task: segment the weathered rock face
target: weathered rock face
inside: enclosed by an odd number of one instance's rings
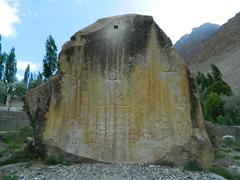
[[[197,160],[207,167],[212,157],[212,147],[206,132],[196,89],[193,79],[186,66],[172,48],[171,41],[149,16],[131,15],[126,15],[102,19],[75,34],[64,46],[59,56],[60,71],[58,75],[46,83],[30,92],[28,98],[30,116],[39,141],[46,145],[46,151],[50,154],[57,151],[65,153],[81,160],[89,159],[106,162],[123,163],[147,163],[159,161],[168,161],[178,164],[183,164],[190,160]]]

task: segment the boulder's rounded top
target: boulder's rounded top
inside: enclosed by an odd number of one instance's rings
[[[133,14],[126,14],[124,15],[120,15],[114,16],[103,18],[102,18],[98,20],[94,23],[88,26],[80,31],[81,32],[85,34],[86,34],[98,31],[99,30],[114,22],[125,22],[130,21],[128,22],[141,21],[145,20],[148,21],[154,21],[152,16],[145,15]]]

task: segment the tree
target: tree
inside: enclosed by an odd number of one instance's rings
[[[17,83],[15,87],[13,95],[18,97],[21,98],[22,102],[23,100],[24,102],[25,98],[27,91],[27,86],[26,88],[25,83],[26,82],[22,81],[18,83]]]
[[[199,87],[201,94],[201,98],[203,101],[208,94],[216,92],[218,95],[225,95],[230,96],[232,95],[232,91],[230,86],[225,82],[222,79],[222,74],[218,68],[218,67],[212,64],[211,65],[211,72],[208,72],[206,76],[201,72],[198,72],[196,77]]]
[[[207,89],[205,94],[207,95],[211,93],[217,93],[219,95],[223,95],[230,96],[232,95],[232,91],[230,86],[226,83],[223,81],[216,81],[212,83],[212,85],[211,83]]]
[[[25,87],[28,87],[30,75],[30,68],[29,63],[26,69],[25,68],[24,79],[24,83]]]
[[[223,99],[225,103],[224,104],[224,112],[225,116],[230,118],[231,120],[232,118],[232,123],[233,125],[237,125],[240,126],[240,94],[237,94],[229,97],[225,96]]]
[[[35,74],[31,73],[30,76],[29,81],[29,85],[28,89],[31,89],[36,87],[40,85],[41,83],[42,85],[43,79],[43,74],[39,72],[38,73],[37,78]]]
[[[206,120],[216,122],[218,117],[224,115],[224,112],[223,107],[224,103],[220,96],[216,93],[210,93],[206,98],[203,104],[203,109]]]
[[[3,80],[4,74],[4,67],[6,56],[6,54],[4,53],[2,53],[1,36],[0,34],[0,80]]]
[[[7,89],[6,84],[2,81],[0,81],[0,103],[5,104],[6,103],[7,95]]]
[[[43,83],[43,74],[39,72],[38,73],[36,80],[36,84],[35,82],[36,87]]]
[[[204,74],[204,73],[198,71],[197,75],[196,76],[197,83],[199,86],[202,93],[206,88],[207,88],[209,84],[208,79]]]
[[[6,62],[5,73],[5,78],[4,76],[5,80],[4,78],[5,83],[10,84],[10,83],[14,83],[16,80],[16,75],[17,69],[16,64],[17,66],[15,55],[15,50],[13,47],[10,52],[7,56]]]
[[[57,47],[53,38],[51,35],[49,35],[46,41],[45,47],[46,53],[43,60],[43,72],[44,80],[48,80],[47,79],[55,74],[57,70]]]
[[[223,81],[222,78],[222,74],[216,65],[212,64],[211,63],[212,74],[213,80],[216,81]]]

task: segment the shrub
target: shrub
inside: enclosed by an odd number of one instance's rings
[[[0,103],[5,104],[6,103],[7,95],[7,88],[3,81],[0,80]]]
[[[204,115],[206,119],[210,121],[215,122],[217,121],[217,117],[223,115],[223,102],[220,96],[216,93],[210,93],[206,98],[203,104]]]
[[[234,159],[239,160],[240,160],[240,156],[234,156]]]
[[[232,146],[232,148],[236,151],[240,152],[240,143],[234,143]]]
[[[200,162],[198,162],[194,160],[195,161],[191,161],[187,163],[184,167],[185,170],[194,171],[203,171],[203,169],[199,163]]]
[[[221,159],[227,156],[226,155],[224,152],[217,150],[219,151],[216,151],[214,155],[215,159]]]
[[[13,154],[8,158],[3,161],[0,162],[0,166],[2,166],[12,164],[27,162],[34,160],[35,158],[31,153],[26,150],[18,150],[20,151],[13,152]]]
[[[228,117],[232,119],[232,124],[235,125],[240,125],[240,94],[238,94],[228,97],[223,97],[224,103],[225,101],[223,108],[224,106],[224,114]]]
[[[19,133],[11,133],[4,135],[3,140],[4,143],[8,144],[8,147],[11,149],[20,149],[23,145],[27,138],[28,137],[33,137],[33,132],[31,127],[27,126],[22,128],[21,128]]]
[[[3,180],[17,180],[19,178],[17,176],[13,175],[5,175],[4,177],[3,175]]]
[[[236,180],[240,179],[240,176],[239,176],[235,174],[234,174],[227,169],[220,166],[214,165],[210,168],[210,171],[214,173],[224,177],[225,178],[229,180]]]
[[[230,96],[232,95],[232,91],[230,86],[223,81],[215,81],[217,82],[212,82],[214,83],[210,84],[206,91],[206,95],[210,94],[211,93],[217,93],[219,95],[223,95]]]
[[[49,156],[46,160],[45,164],[46,163],[48,165],[55,165],[59,164],[66,165],[71,165],[71,162],[70,161],[66,161],[63,156]]]
[[[216,122],[219,124],[227,125],[231,125],[232,123],[232,119],[227,116],[220,115],[220,117],[219,115],[216,119]]]

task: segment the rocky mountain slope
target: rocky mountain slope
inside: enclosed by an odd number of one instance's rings
[[[185,61],[188,65],[190,62],[190,61],[196,52],[200,48],[201,44],[215,33],[217,32],[220,27],[220,26],[216,24],[206,23],[198,27],[192,29],[192,31],[190,34],[186,34],[183,36],[182,36],[180,40],[178,40],[174,46],[178,53]]]
[[[200,71],[207,72],[210,68],[210,63],[214,64],[218,66],[223,75],[223,79],[230,84],[234,91],[240,91],[240,80],[239,82],[240,74],[240,12],[235,17],[231,18],[228,22],[221,26],[219,30],[213,35],[208,39],[200,45],[191,57],[191,61],[189,61],[190,68],[194,72]]]

